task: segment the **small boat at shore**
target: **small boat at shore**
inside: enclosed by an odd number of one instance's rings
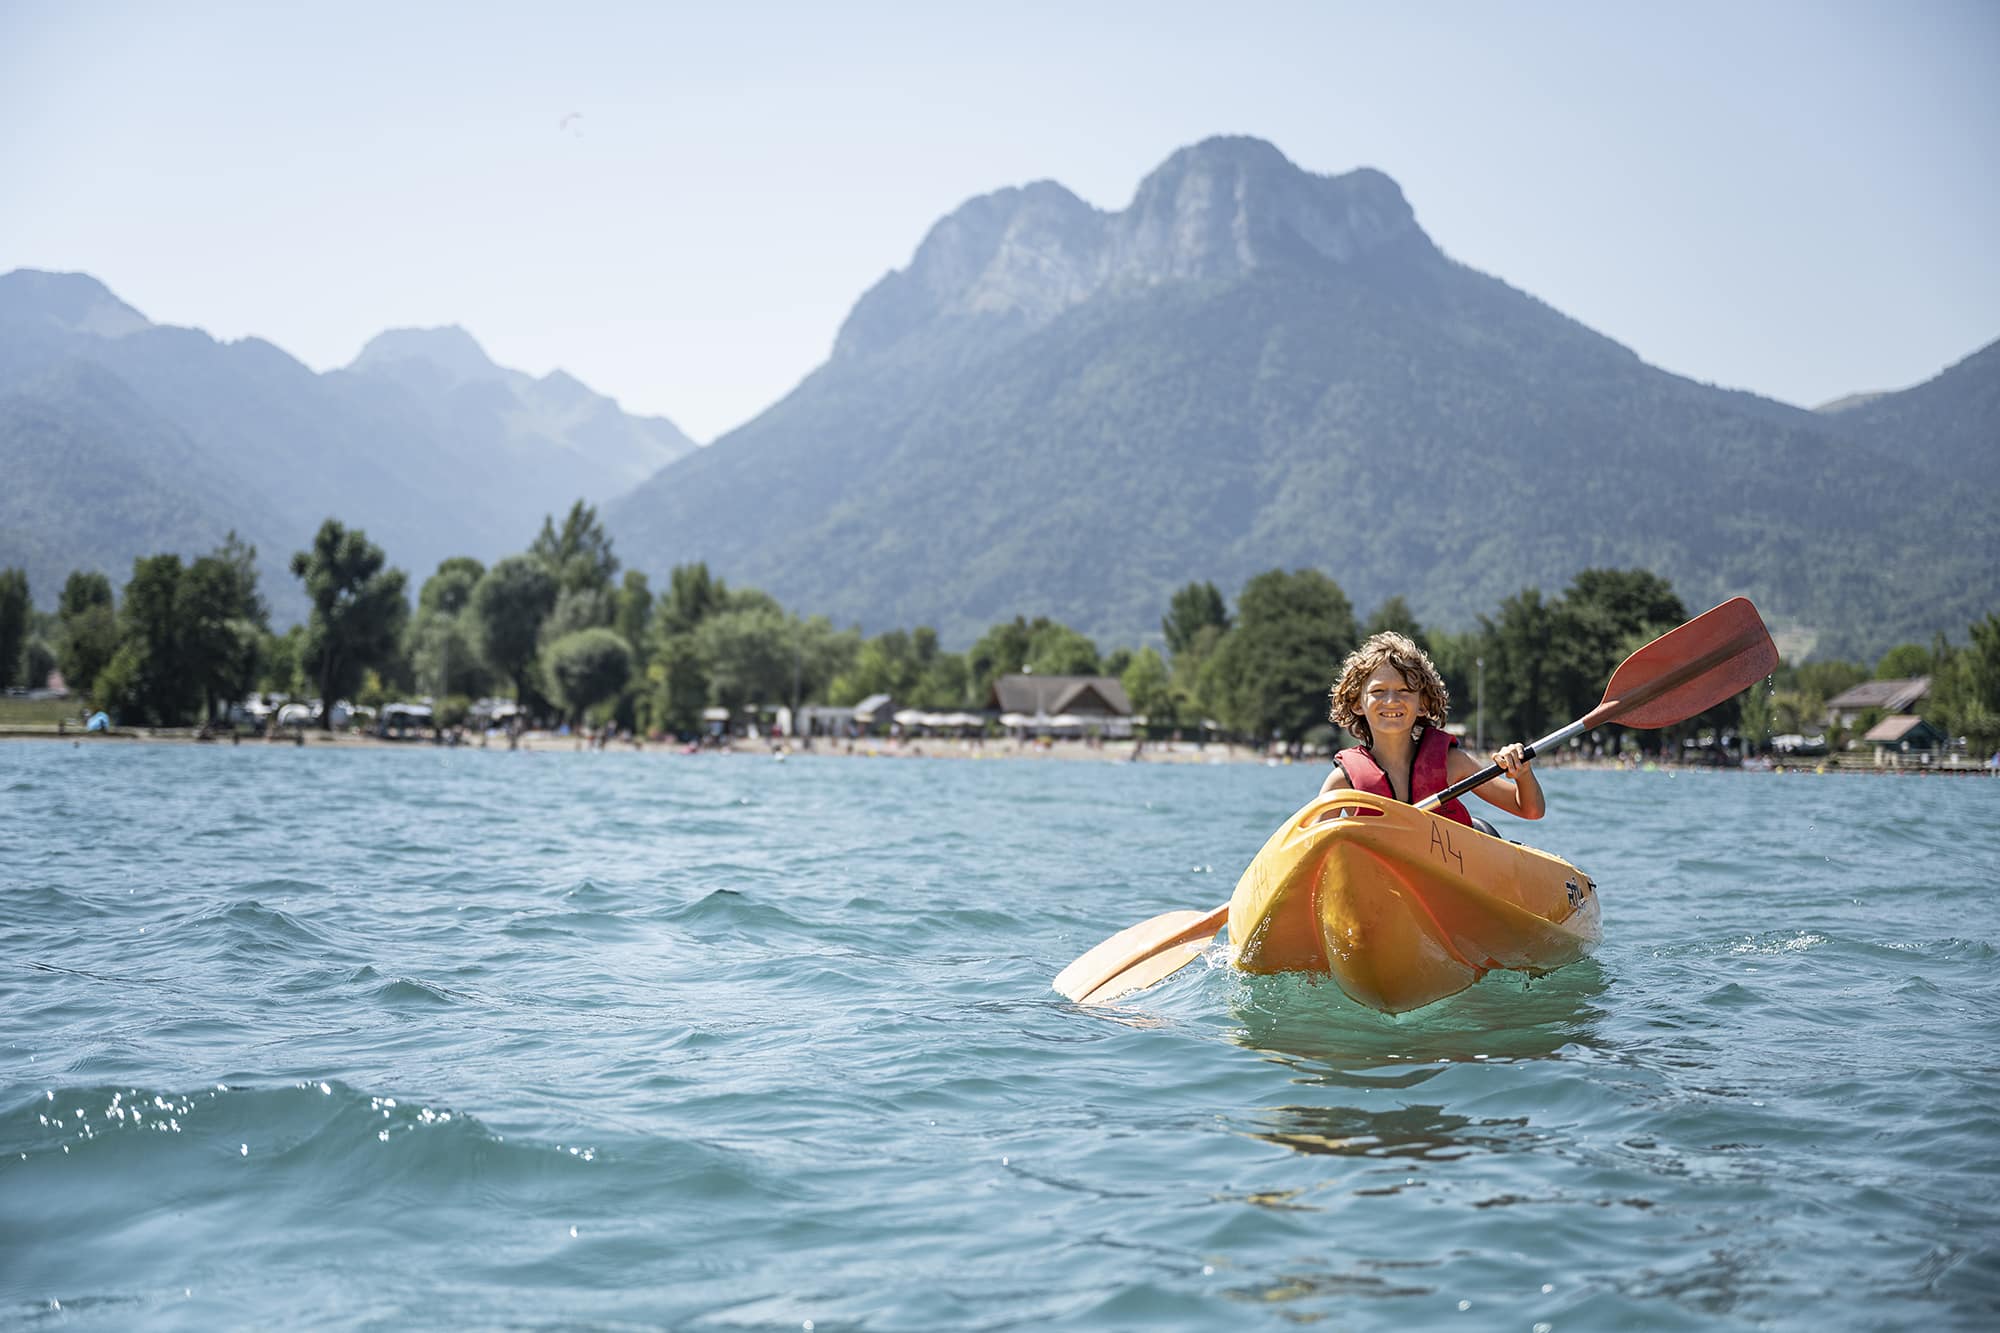
[[[1494,969],[1544,973],[1585,957],[1601,938],[1601,908],[1590,876],[1556,856],[1489,834],[1409,805],[1353,790],[1320,795],[1281,825],[1246,869],[1227,905],[1231,963],[1251,973],[1302,972],[1328,975],[1356,1002],[1393,1014],[1419,1008],[1463,990]]]

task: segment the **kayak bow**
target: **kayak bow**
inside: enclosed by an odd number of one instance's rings
[[[1542,973],[1585,957],[1600,938],[1601,914],[1595,887],[1588,875],[1555,856],[1489,835],[1426,811],[1365,793],[1342,790],[1321,795],[1280,826],[1245,870],[1228,905],[1231,962],[1250,973],[1293,971],[1330,975],[1355,1001],[1388,1013],[1404,1012],[1455,994],[1495,968]]]

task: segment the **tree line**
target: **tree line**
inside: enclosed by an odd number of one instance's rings
[[[578,500],[559,523],[551,514],[527,549],[487,566],[468,556],[444,560],[409,600],[407,579],[363,533],[330,518],[288,564],[312,604],[306,623],[275,633],[257,585],[256,550],[231,535],[217,550],[188,562],[173,553],[138,558],[119,598],[103,573],[72,572],[52,614],[35,611],[21,570],[0,570],[0,686],[40,680],[59,668],[70,688],[123,722],[170,726],[222,720],[230,704],[254,692],[373,705],[418,694],[434,698],[439,725],[460,723],[476,698],[506,693],[534,720],[619,725],[640,734],[697,734],[705,709],[852,704],[879,692],[926,712],[984,707],[994,680],[1007,673],[1117,676],[1156,736],[1218,724],[1233,737],[1303,747],[1332,743],[1325,696],[1337,664],[1369,634],[1392,629],[1417,640],[1435,659],[1461,719],[1492,744],[1542,735],[1593,707],[1614,667],[1638,646],[1690,618],[1668,581],[1646,570],[1585,569],[1554,599],[1527,588],[1461,633],[1422,626],[1397,596],[1360,618],[1335,579],[1318,570],[1271,570],[1249,579],[1231,604],[1212,582],[1191,582],[1171,595],[1161,622],[1163,646],[1101,650],[1083,633],[1045,617],[998,622],[964,653],[947,652],[928,626],[869,635],[790,612],[763,590],[729,586],[699,562],[675,567],[657,594],[642,571],[623,570],[594,508]],[[1931,675],[1931,720],[1980,750],[2000,744],[2000,615],[1972,625],[1968,644],[1901,645],[1874,666],[1824,661],[1781,667],[1768,689],[1752,690],[1669,734],[1737,729],[1757,743],[1774,734],[1815,729],[1829,697],[1869,676]]]

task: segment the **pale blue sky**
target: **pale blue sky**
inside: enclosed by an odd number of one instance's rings
[[[2000,335],[2000,3],[1978,0],[1919,3],[1455,4],[1138,3],[176,6],[0,0],[0,266],[89,271],[155,321],[267,338],[319,370],[346,363],[382,328],[459,323],[500,362],[539,374],[560,366],[634,410],[665,413],[702,441],[748,420],[823,360],[852,301],[910,255],[932,222],[974,194],[1046,177],[1111,210],[1173,149],[1217,133],[1257,134],[1315,173],[1374,166],[1396,178],[1436,243],[1681,374],[1802,404],[1921,381]]]

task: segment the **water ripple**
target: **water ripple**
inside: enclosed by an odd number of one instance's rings
[[[1591,870],[1604,892],[1607,937],[1596,958],[1539,979],[1500,974],[1436,1007],[1389,1019],[1307,979],[1241,977],[1213,957],[1116,1011],[1081,1010],[1046,989],[1061,965],[1112,930],[1171,907],[1207,907],[1318,775],[1301,769],[588,754],[0,745],[0,1318],[198,1327],[271,1323],[851,1328],[1347,1327],[1982,1326],[2000,1298],[2000,998],[1997,785],[1716,774],[1549,773],[1552,813],[1533,838]]]

